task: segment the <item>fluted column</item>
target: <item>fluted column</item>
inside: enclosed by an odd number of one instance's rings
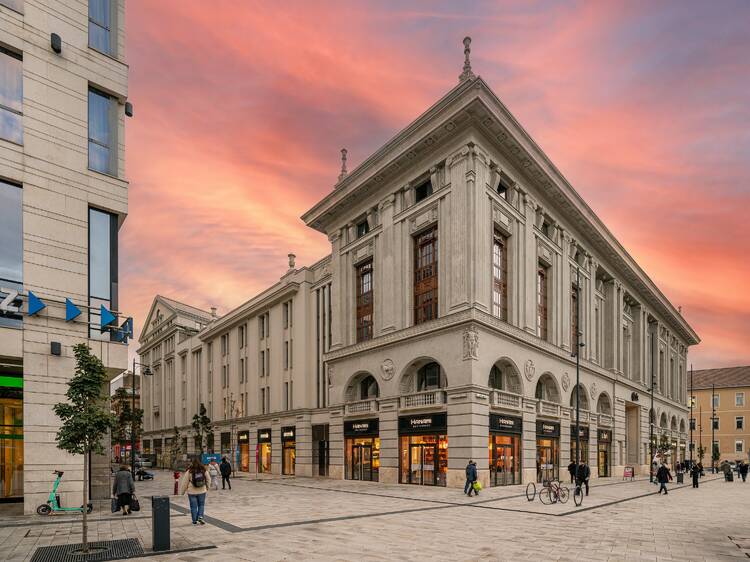
[[[536,307],[537,303],[536,294],[536,271],[537,263],[536,240],[534,229],[538,204],[527,192],[524,196],[525,227],[524,228],[524,247],[523,266],[524,276],[522,280],[524,297],[523,301],[525,304],[523,322],[523,328],[530,333],[535,334],[537,329],[536,322]]]
[[[331,349],[336,349],[342,347],[344,342],[343,331],[346,325],[345,308],[342,304],[342,284],[345,278],[345,261],[340,256],[341,240],[340,232],[335,232],[329,235],[329,240],[332,246],[331,265],[333,276],[331,287],[331,323]]]
[[[574,246],[574,242],[568,231],[562,230],[562,285],[563,289],[562,294],[562,315],[563,319],[562,326],[562,335],[561,344],[563,349],[572,350],[575,339],[575,335],[571,333],[571,324],[570,320],[572,316],[577,311],[571,310],[571,302],[570,293],[572,289],[571,268],[568,257]],[[584,296],[581,292],[579,299]]]

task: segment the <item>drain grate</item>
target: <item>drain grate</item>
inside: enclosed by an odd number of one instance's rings
[[[136,557],[145,553],[138,539],[124,539],[119,540],[90,542],[89,547],[91,551],[85,555],[79,552],[81,544],[73,544],[46,546],[37,548],[30,562],[101,562]]]

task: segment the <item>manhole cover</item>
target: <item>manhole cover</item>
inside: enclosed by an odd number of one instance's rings
[[[134,557],[145,553],[138,539],[124,539],[120,540],[89,542],[90,553],[86,554],[80,553],[81,543],[38,547],[32,557],[30,562],[102,562]]]

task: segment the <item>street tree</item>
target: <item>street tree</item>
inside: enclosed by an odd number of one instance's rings
[[[200,444],[200,453],[203,453],[205,449],[205,440],[207,435],[212,431],[213,427],[204,404],[200,402],[199,413],[194,415],[191,426],[197,439]]]
[[[124,451],[127,443],[134,439],[136,444],[139,441],[142,430],[143,420],[143,410],[139,408],[133,410],[131,406],[132,397],[124,387],[120,387],[116,391],[112,399],[112,406],[115,417],[115,424],[112,429],[112,444],[120,444],[120,451]]]
[[[76,363],[75,373],[69,382],[66,394],[67,401],[55,404],[52,409],[60,419],[62,424],[56,436],[58,448],[72,454],[83,455],[84,471],[83,475],[82,536],[82,552],[88,553],[88,491],[90,475],[89,453],[106,454],[102,441],[114,424],[114,417],[109,411],[105,390],[107,379],[105,369],[100,359],[93,355],[86,344],[81,343],[73,347]]]

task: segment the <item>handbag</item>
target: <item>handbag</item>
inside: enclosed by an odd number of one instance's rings
[[[479,481],[475,481],[472,486],[475,491],[481,491],[482,487],[481,483]]]
[[[120,510],[119,499],[115,497],[116,498],[111,498],[111,509],[112,513],[116,513]]]
[[[141,507],[138,499],[134,494],[131,499],[130,508],[131,511],[140,511]]]

